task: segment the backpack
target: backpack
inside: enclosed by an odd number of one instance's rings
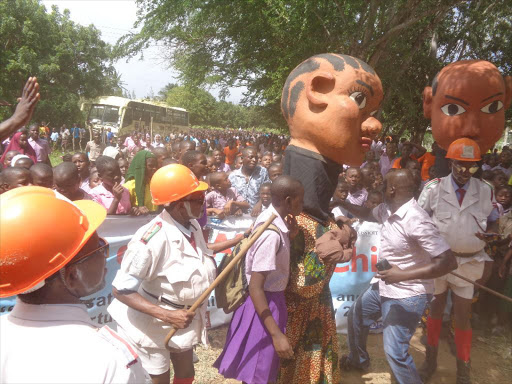
[[[227,276],[215,289],[215,298],[217,307],[223,309],[226,314],[233,312],[240,306],[242,305],[249,294],[249,289],[246,277],[245,255],[244,255]],[[220,274],[226,267],[239,253],[241,248],[249,241],[252,235],[247,238],[242,239],[233,249],[232,254],[226,254],[222,260],[217,270],[217,274]],[[271,230],[279,234],[281,233],[278,228],[273,224],[270,224],[266,230]]]

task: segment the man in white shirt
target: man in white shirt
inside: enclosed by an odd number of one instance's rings
[[[379,283],[370,287],[355,303],[354,316],[360,320],[355,334],[349,335],[350,355],[342,360],[342,367],[364,369],[369,366],[369,358],[364,345],[369,325],[382,316],[384,327],[384,348],[388,362],[397,381],[404,384],[421,384],[422,381],[411,357],[408,352],[409,344],[422,314],[434,291],[433,278],[444,275],[456,268],[456,261],[449,247],[428,215],[414,200],[415,183],[411,172],[406,169],[389,172],[386,177],[385,202],[372,210],[344,202],[341,205],[363,220],[382,223],[380,260],[387,260],[392,268],[381,272],[376,276],[381,279]]]
[[[36,154],[38,164],[39,163],[43,163],[47,164],[51,166],[51,163],[49,157],[51,150],[47,140],[40,138],[39,133],[39,128],[36,124],[32,124],[29,129],[30,137],[28,140],[29,143],[34,150]]]
[[[49,188],[26,186],[5,192],[0,198],[0,263],[2,267],[2,283],[0,287],[0,297],[18,296],[13,311],[0,319],[0,383],[146,383],[151,382],[132,346],[107,326],[101,327],[90,319],[86,308],[81,299],[101,290],[105,284],[105,265],[108,254],[108,243],[97,235],[96,230],[106,217],[106,209],[91,201],[78,201],[74,203]],[[34,220],[34,213],[37,206],[38,219]]]
[[[481,159],[479,145],[471,139],[463,138],[455,141],[450,145],[446,158],[451,159],[452,174],[440,179],[436,179],[426,184],[418,202],[430,215],[456,256],[458,266],[456,273],[484,285],[492,270],[492,260],[485,252],[484,232],[488,231],[488,223],[496,222],[498,214],[494,206],[491,188],[487,184],[471,176],[478,171],[477,161]],[[455,342],[457,350],[457,383],[470,383],[470,357],[472,334],[470,317],[474,288],[472,284],[452,275],[446,275],[435,279],[435,295],[427,322],[427,358],[422,374],[425,380],[430,378],[437,368],[437,352],[443,313],[449,288],[453,303],[455,322]]]

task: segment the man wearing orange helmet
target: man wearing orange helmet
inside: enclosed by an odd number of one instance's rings
[[[73,203],[54,191],[42,187],[26,186],[11,190],[0,196],[0,291],[0,297],[19,296],[12,313],[0,319],[0,359],[1,365],[0,382],[35,383],[146,383],[149,379],[132,347],[118,335],[107,327],[100,328],[91,320],[81,299],[102,289],[105,284],[105,265],[109,245],[97,235],[96,230],[106,217],[106,209],[91,201],[77,201]],[[34,212],[38,212],[38,218],[34,221]],[[60,235],[65,230],[66,236]]]
[[[174,369],[174,383],[185,384],[192,383],[194,378],[193,355],[193,346],[201,342],[206,344],[206,303],[193,315],[186,311],[214,280],[216,272],[216,266],[197,220],[202,215],[207,184],[198,180],[189,168],[178,164],[172,164],[158,169],[151,180],[150,189],[154,204],[164,206],[162,213],[137,231],[128,245],[120,269],[113,282],[113,291],[116,298],[108,309],[114,320],[118,323],[120,333],[130,340],[141,357],[143,366],[150,374],[154,383],[170,383],[170,361]],[[167,351],[163,341],[172,327],[179,330],[170,342],[173,352]]]
[[[492,266],[492,259],[485,253],[485,231],[499,218],[493,204],[492,189],[485,183],[471,176],[478,171],[477,161],[481,160],[480,149],[478,143],[468,138],[456,139],[449,147],[446,158],[451,159],[451,174],[440,179],[435,179],[426,184],[418,202],[432,216],[435,223],[457,258],[458,268],[455,272],[472,280],[476,280],[483,285],[489,277]],[[470,356],[472,332],[469,318],[474,290],[474,285],[452,275],[448,274],[435,280],[435,290],[430,315],[427,320],[427,337],[426,362],[420,370],[423,380],[428,380],[437,369],[437,353],[443,313],[449,288],[451,290],[455,316],[455,341],[457,352],[457,384],[470,384]]]

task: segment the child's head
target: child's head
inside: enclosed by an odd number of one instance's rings
[[[497,164],[497,156],[496,156],[492,154],[491,154],[487,163],[491,168],[495,167]]]
[[[163,166],[169,165],[172,164],[179,164],[179,162],[173,158],[168,157],[163,160]]]
[[[493,171],[492,183],[494,187],[496,190],[501,187],[505,186],[507,184],[508,180],[504,172],[498,169],[497,169]]]
[[[488,183],[492,183],[492,179],[494,175],[494,172],[491,170],[486,170],[482,172],[481,179],[487,181]]]
[[[268,152],[266,152],[262,157],[261,165],[268,170],[272,162],[272,153]]]
[[[90,174],[89,177],[89,187],[92,189],[101,184],[101,181],[98,173],[97,168],[91,168]]]
[[[512,204],[512,189],[510,186],[506,185],[506,186],[501,187],[496,190],[496,201],[501,204],[503,208],[508,209]]]
[[[382,187],[384,182],[382,174],[380,172],[376,172],[374,175],[374,181],[372,185],[372,189],[378,189]]]
[[[121,181],[122,175],[117,161],[107,156],[100,156],[96,161],[96,166],[99,177],[103,185],[107,190],[111,190],[116,183],[119,184]]]
[[[381,192],[374,190],[370,191],[369,191],[367,199],[365,203],[364,202],[364,207],[371,209],[373,209],[379,205],[383,202],[383,195]]]
[[[61,156],[62,162],[72,162],[72,155],[70,154],[63,154],[65,155]]]
[[[335,190],[334,195],[335,200],[341,201],[345,201],[348,196],[349,191],[349,187],[348,183],[344,180],[339,180],[339,181]]]
[[[242,166],[242,158],[241,156],[237,156],[235,159],[234,166],[235,169],[240,169]]]
[[[224,161],[224,155],[222,151],[218,150],[214,150],[212,153],[213,159],[214,157],[215,164],[217,167],[221,165]]]
[[[217,168],[215,164],[215,160],[213,156],[207,155],[209,156],[206,156],[207,165],[207,169],[209,173],[213,173],[216,172]]]
[[[127,159],[123,158],[119,158],[117,161],[122,177],[125,177],[129,166],[129,163]]]
[[[80,178],[78,170],[74,163],[70,162],[63,162],[55,167],[53,171],[55,189],[60,193],[69,199],[72,200],[76,194],[79,189],[80,185]]]
[[[303,205],[304,189],[300,181],[288,175],[283,175],[278,177],[272,182],[271,187],[272,204],[278,211],[284,215],[290,214],[297,217],[302,211]]]
[[[375,173],[372,168],[366,166],[360,170],[361,176],[361,184],[364,188],[369,189],[370,189],[374,181],[374,177]]]
[[[211,187],[221,193],[225,193],[230,187],[231,189],[231,183],[229,179],[228,174],[225,172],[217,172],[213,173],[210,173],[209,178]]]
[[[8,191],[8,190],[24,186],[28,186],[32,185],[32,179],[30,171],[25,168],[17,167],[10,167],[3,170],[1,174],[1,188],[2,192]]]
[[[53,188],[53,172],[52,167],[46,164],[42,163],[37,163],[30,168],[31,177],[34,185],[49,188]]]
[[[371,162],[375,160],[375,152],[371,151],[367,151],[369,152],[366,152],[365,158],[367,162]]]
[[[19,154],[20,154],[19,151],[15,150],[11,150],[6,153],[4,160],[4,165],[3,163],[4,168],[11,167],[11,162],[14,157]]]
[[[90,165],[89,160],[86,154],[84,153],[75,153],[72,157],[71,162],[75,165],[78,170],[79,174],[83,177],[82,178],[86,177],[89,172],[89,167]]]
[[[18,167],[24,168],[28,170],[34,165],[34,161],[27,156],[23,155],[16,155],[13,159],[12,164],[14,162],[13,166]],[[20,157],[17,159],[15,158]]]
[[[272,161],[278,163],[276,162],[281,162],[282,160],[282,154],[276,153],[274,153],[272,157]]]
[[[261,200],[264,207],[268,207],[272,202],[271,187],[271,183],[263,183],[260,188],[259,194]]]
[[[182,155],[181,160],[181,164],[189,168],[195,175],[199,179],[203,178],[208,173],[206,156],[202,153],[198,151],[194,150],[189,150]]]
[[[160,169],[163,165],[163,160],[169,156],[167,149],[164,147],[155,147],[157,148],[153,148],[151,151],[155,156],[157,160],[158,169],[159,167]]]
[[[152,180],[151,179],[158,168],[158,163],[156,157],[147,157],[145,161],[145,173],[144,178],[145,176],[145,182],[148,183]]]
[[[354,190],[355,189],[359,188],[361,181],[362,176],[361,175],[361,170],[358,168],[352,167],[347,170],[346,175],[346,180],[350,188]]]
[[[272,163],[269,167],[268,169],[269,177],[272,182],[277,178],[283,174],[283,168],[281,163]]]

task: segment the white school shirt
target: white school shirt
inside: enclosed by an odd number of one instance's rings
[[[18,299],[13,311],[0,319],[0,360],[1,364],[0,383],[61,383],[65,384],[76,383],[150,383],[151,379],[142,366],[133,347],[108,327],[99,328],[90,318],[84,305],[37,305],[27,304]]]
[[[146,293],[148,292],[157,297],[163,294],[165,298],[176,304],[190,306],[211,285],[216,275],[216,266],[211,251],[207,248],[200,225],[196,220],[191,220],[190,231],[184,228],[174,221],[165,209],[150,222],[139,229],[132,238],[124,255],[120,268],[112,284],[118,290],[133,288],[127,282],[137,280],[142,283],[135,285],[135,290],[150,302],[169,310],[176,310],[172,306],[161,303]],[[142,347],[159,348],[164,349],[164,338],[172,328],[170,324],[131,308],[116,299],[108,308],[108,312],[134,343]],[[173,349],[188,349],[201,342],[207,345],[206,322],[206,313],[207,301],[196,311],[196,315],[188,328],[179,330],[169,343]],[[197,252],[183,234],[194,234]]]

